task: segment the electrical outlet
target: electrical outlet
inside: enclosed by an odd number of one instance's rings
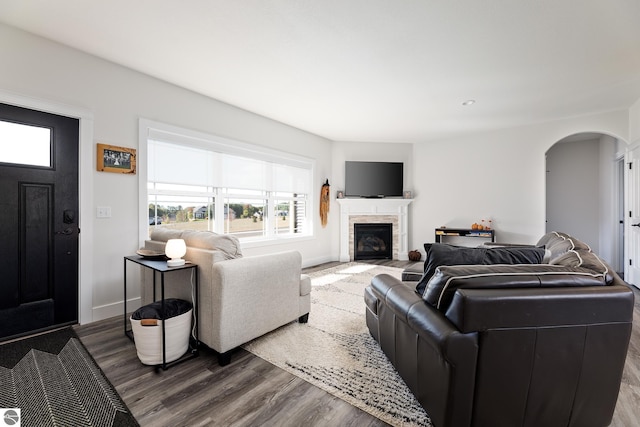
[[[105,206],[98,206],[97,209],[96,217],[99,218],[110,218],[111,216],[111,207]]]

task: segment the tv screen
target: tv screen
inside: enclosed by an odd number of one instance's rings
[[[373,162],[347,161],[345,165],[345,196],[350,197],[391,197],[402,196],[403,192],[403,163],[399,162]]]

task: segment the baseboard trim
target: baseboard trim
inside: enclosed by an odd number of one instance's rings
[[[124,312],[124,306],[122,301],[120,301],[115,303],[103,305],[101,306],[93,307],[92,312],[92,322],[106,319],[117,316],[123,316]],[[141,300],[139,296],[135,298],[127,299],[127,311],[132,312],[138,309],[141,305]]]
[[[328,256],[326,257],[321,257],[310,259],[305,259],[302,264],[302,268],[312,267],[315,266],[330,262],[337,261],[337,259],[333,257]]]

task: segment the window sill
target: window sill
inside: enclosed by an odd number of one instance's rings
[[[242,248],[250,248],[272,246],[285,244],[289,244],[299,242],[312,240],[314,236],[310,235],[304,235],[302,236],[286,237],[282,237],[275,239],[266,238],[254,239],[249,239],[245,240],[241,239],[240,242]]]

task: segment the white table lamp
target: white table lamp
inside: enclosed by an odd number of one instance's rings
[[[171,259],[167,261],[167,266],[172,267],[181,266],[185,264],[185,260],[181,258],[186,254],[186,245],[184,239],[169,239],[166,244],[165,249],[165,255]]]

